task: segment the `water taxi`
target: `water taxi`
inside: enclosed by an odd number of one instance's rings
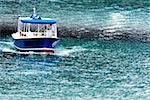
[[[54,20],[50,18],[43,18],[36,14],[35,7],[34,10],[33,14],[29,17],[19,17],[18,21],[18,25],[17,32],[12,34],[12,36],[14,40],[14,45],[17,50],[25,52],[27,51],[40,52],[54,52],[54,48],[58,42],[59,40],[57,36],[57,29],[56,20]]]

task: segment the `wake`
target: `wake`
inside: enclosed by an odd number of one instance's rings
[[[56,48],[54,49],[54,53],[42,52],[35,52],[31,51],[25,52],[21,52],[15,49],[14,44],[13,46],[13,42],[8,42],[0,41],[0,45],[1,43],[0,48],[1,53],[6,54],[12,55],[10,54],[15,55],[44,55],[42,56],[46,55],[45,56],[49,55],[64,56],[68,56],[76,52],[80,52],[86,50],[86,49],[80,46],[74,46],[67,48],[69,47],[65,48],[66,47],[62,48]]]

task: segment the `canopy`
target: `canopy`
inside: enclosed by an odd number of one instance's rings
[[[25,23],[38,24],[55,24],[57,22],[54,20],[48,20],[42,19],[44,20],[40,19],[32,19],[28,20],[21,20],[21,22]]]

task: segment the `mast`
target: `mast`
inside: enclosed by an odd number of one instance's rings
[[[34,6],[33,11],[33,13],[30,18],[31,18],[35,19],[37,16],[36,12],[36,8]]]
[[[33,11],[33,16],[36,16],[36,8],[34,6]]]

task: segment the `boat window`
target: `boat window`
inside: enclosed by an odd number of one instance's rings
[[[37,24],[31,24],[30,27],[30,31],[33,32],[37,32],[38,26]]]
[[[19,30],[23,32],[29,32],[30,30],[30,24],[26,23],[21,23],[23,24],[20,24]]]
[[[42,33],[51,34],[51,32],[54,33],[55,31],[55,26],[54,26],[51,24],[38,24],[24,23],[20,23],[19,26],[20,26],[19,29],[21,32],[38,32]]]
[[[37,28],[38,32],[45,32],[46,30],[46,26],[44,25],[39,25],[38,30]]]
[[[52,25],[50,24],[48,25],[47,26],[47,30],[51,30],[52,29]]]

